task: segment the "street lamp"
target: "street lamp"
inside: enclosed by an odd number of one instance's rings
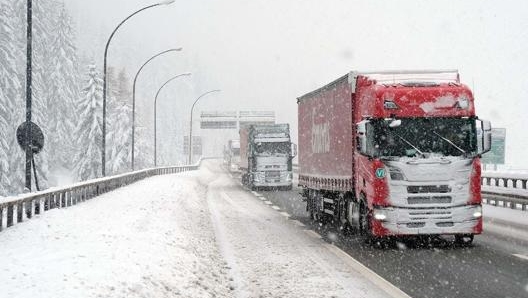
[[[168,1],[163,1],[156,4],[150,5],[138,10],[130,15],[118,24],[118,26],[114,29],[109,38],[106,44],[105,49],[104,55],[103,90],[103,103],[102,136],[102,174],[103,178],[106,174],[105,171],[106,157],[105,159],[106,143],[106,108],[107,82],[106,78],[107,74],[107,59],[108,49],[111,41],[113,37],[116,32],[121,26],[123,24],[129,19],[140,12],[150,8],[162,5],[168,5],[174,3],[175,0],[166,0]]]
[[[200,99],[206,95],[214,92],[218,92],[222,90],[217,89],[216,90],[212,90],[204,93],[197,98],[194,102],[191,108],[190,118],[190,122],[189,141],[189,159],[188,164],[190,165],[192,162],[192,126],[193,110],[195,105],[199,100]]]
[[[192,74],[190,73],[182,73],[184,74],[180,74],[173,77],[168,80],[160,87],[155,96],[154,105],[154,167],[157,167],[157,99],[160,92],[163,88],[165,86],[170,82],[179,77],[184,76],[189,76]]]
[[[155,58],[163,54],[170,52],[176,51],[180,51],[183,49],[181,48],[173,48],[175,49],[170,49],[159,53],[153,56],[149,59],[140,67],[135,76],[133,83],[133,91],[132,112],[132,152],[131,163],[132,171],[134,171],[135,145],[135,98],[136,82],[139,75],[143,68],[151,61]]]

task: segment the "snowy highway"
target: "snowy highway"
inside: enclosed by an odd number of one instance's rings
[[[317,233],[264,203],[252,193],[245,190],[224,172],[217,161],[203,162],[200,171],[149,178],[72,207],[52,210],[0,233],[0,254],[3,258],[0,279],[2,283],[1,297],[389,297],[406,297],[405,294],[336,247],[327,243]]]

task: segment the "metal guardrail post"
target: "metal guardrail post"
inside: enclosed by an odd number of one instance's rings
[[[8,212],[7,213],[8,209],[7,207],[2,207],[0,211],[1,211],[1,225],[0,230],[3,230],[7,228]]]
[[[12,208],[12,223],[11,225],[17,224],[18,222],[18,204],[14,204]]]

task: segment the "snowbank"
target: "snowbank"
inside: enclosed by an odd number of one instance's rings
[[[30,221],[20,224],[0,233],[0,254],[3,258],[0,273],[2,297],[167,297],[171,296],[196,297],[232,297],[224,262],[215,245],[214,234],[204,201],[195,193],[196,181],[184,175],[166,175],[148,179],[104,195],[80,205],[65,209],[52,210]]]

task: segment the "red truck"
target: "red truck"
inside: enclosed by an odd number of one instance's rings
[[[491,149],[491,126],[489,121],[479,120],[475,113],[473,94],[468,87],[460,83],[458,71],[454,70],[437,71],[407,71],[351,72],[320,88],[298,98],[299,144],[299,184],[307,204],[307,210],[313,219],[323,222],[334,221],[344,228],[351,229],[376,239],[388,236],[423,235],[455,235],[455,242],[466,244],[473,242],[474,235],[482,233],[481,180],[481,155]]]

